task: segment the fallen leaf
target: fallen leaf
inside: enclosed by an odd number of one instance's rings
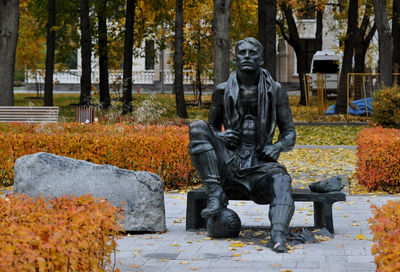
[[[241,257],[242,255],[238,253],[234,254],[232,254],[232,257]]]
[[[356,235],[354,239],[359,240],[367,240],[366,237],[362,234],[358,234],[357,237]]]
[[[133,268],[137,268],[141,266],[136,264],[134,265],[128,265],[128,267]]]
[[[173,247],[178,247],[180,245],[176,243],[174,243],[170,245]]]
[[[229,245],[232,247],[243,247],[246,245],[240,242],[234,242]]]
[[[183,261],[179,263],[185,265],[188,264],[190,263],[188,261]]]
[[[331,240],[332,239],[327,236],[319,235],[315,235],[315,239],[316,238],[318,242],[327,241]]]

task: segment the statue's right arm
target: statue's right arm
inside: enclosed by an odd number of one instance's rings
[[[213,92],[212,97],[212,102],[209,113],[208,118],[208,122],[210,126],[214,132],[220,132],[222,128],[223,120],[223,109],[224,89],[225,85],[226,84],[222,83],[218,85],[215,91]]]

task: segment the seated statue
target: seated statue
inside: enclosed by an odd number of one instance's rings
[[[206,219],[218,216],[228,204],[228,192],[233,193],[238,192],[258,203],[270,203],[269,217],[271,222],[271,246],[275,252],[286,252],[285,236],[294,211],[294,204],[291,193],[291,179],[285,167],[277,161],[282,151],[288,151],[294,146],[296,137],[287,95],[278,82],[274,81],[268,71],[262,68],[263,62],[262,56],[263,46],[259,41],[253,38],[246,38],[236,43],[235,49],[237,70],[232,73],[227,81],[218,85],[212,96],[212,104],[210,109],[208,123],[201,121],[191,122],[189,130],[190,138],[189,151],[193,164],[205,187],[208,195],[207,207],[201,212],[201,216]],[[277,125],[279,129],[278,141],[273,143],[274,133]]]

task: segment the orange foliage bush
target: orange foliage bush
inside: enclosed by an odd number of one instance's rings
[[[118,233],[122,230],[117,220],[120,215],[121,210],[114,207],[107,201],[103,200],[96,201],[92,196],[53,198],[55,199],[33,198],[22,195],[12,194],[0,199],[0,271],[38,271],[42,272],[51,271],[116,271],[111,266],[111,256],[117,244],[115,240],[120,238]]]
[[[140,171],[149,171],[157,174],[164,180],[164,185],[170,188],[177,188],[183,184],[191,184],[195,182],[195,170],[191,163],[187,148],[189,140],[187,127],[153,125],[149,126],[120,124],[106,125],[93,124],[87,125],[76,123],[34,124],[8,124],[0,124],[0,173],[0,180],[3,185],[11,185],[13,181],[13,168],[15,160],[22,156],[39,152],[47,152],[55,154],[88,161],[98,164],[108,164],[126,169]]]
[[[372,254],[375,255],[375,262],[377,265],[377,272],[395,272],[400,271],[400,202],[388,201],[388,203],[379,208],[372,206],[374,217],[368,221],[373,225],[369,226],[373,233],[373,241],[376,242],[371,249]]]
[[[362,130],[357,137],[357,155],[358,159],[356,171],[356,176],[360,184],[367,187],[371,190],[379,189],[394,192],[400,192],[400,130],[396,129],[388,129],[380,127],[376,128],[367,128]]]

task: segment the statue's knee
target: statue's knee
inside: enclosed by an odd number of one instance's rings
[[[206,122],[202,120],[198,120],[200,121],[197,121],[190,123],[189,128],[189,136],[191,140],[194,139],[203,138],[208,134],[209,128]]]
[[[275,195],[284,195],[291,194],[291,179],[289,175],[288,174],[284,174],[278,173],[280,174],[275,174],[272,176],[273,182],[273,186],[275,193]]]
[[[190,139],[189,146],[189,154],[192,155],[199,154],[214,149],[210,139],[210,134],[211,130],[208,126],[207,123],[201,120],[202,121],[198,121],[192,122],[189,126],[189,135]]]

